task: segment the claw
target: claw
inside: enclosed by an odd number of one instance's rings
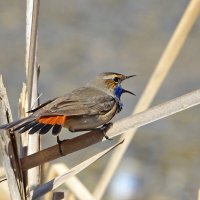
[[[101,127],[101,130],[104,136],[107,140],[113,140],[113,139],[108,137],[106,133],[107,133],[107,132],[113,125],[113,123],[109,122],[111,123],[105,124]]]
[[[59,152],[61,156],[64,156],[64,153],[62,151],[62,147],[61,149],[62,145],[61,145],[63,141],[66,141],[64,140],[60,140],[59,136],[57,136],[57,142],[59,146]]]

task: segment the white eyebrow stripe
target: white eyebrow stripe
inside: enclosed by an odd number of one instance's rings
[[[112,75],[108,75],[102,78],[105,79],[111,79],[115,77]]]

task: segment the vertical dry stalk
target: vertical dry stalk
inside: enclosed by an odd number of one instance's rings
[[[25,83],[23,83],[22,90],[21,95],[20,93],[19,104],[19,115],[21,118],[26,117],[27,117],[28,104],[27,99],[27,88]],[[20,159],[21,158],[27,155],[28,139],[28,132],[24,132],[26,133],[20,134],[19,149],[20,155]]]
[[[27,5],[26,26],[27,29],[26,34],[26,63],[27,61],[26,70],[28,71],[27,75],[27,79],[28,97],[28,109],[31,109],[32,95],[33,85],[34,69],[36,65],[36,48],[38,20],[39,10],[39,0],[27,0]]]
[[[14,200],[21,200],[25,199],[23,182],[22,173],[20,170],[20,165],[17,148],[16,142],[15,135],[10,133],[9,131],[1,131],[0,138],[0,147],[2,155],[3,163],[6,174],[11,199]],[[12,121],[11,113],[5,87],[4,87],[2,79],[2,75],[0,78],[0,114],[1,112],[0,119],[0,124],[5,124],[11,121]]]
[[[173,64],[181,49],[189,33],[199,14],[200,8],[200,0],[191,0],[183,16],[165,50],[161,58],[142,95],[139,102],[135,108],[134,113],[137,113],[147,109],[150,105],[163,82],[165,78]],[[101,178],[94,191],[94,195],[97,199],[101,199],[113,175],[125,152],[133,138],[135,133],[137,129],[132,129],[127,132],[122,136],[125,140],[124,144],[115,150]]]
[[[27,81],[28,109],[30,110],[34,104],[37,99],[38,94],[37,89],[38,76],[37,51],[37,29],[38,25],[39,5],[40,1],[38,0],[27,0],[27,4],[26,23],[26,61]],[[29,190],[31,190],[35,188],[40,182],[40,167],[35,167],[35,168],[28,171],[28,180]],[[40,150],[40,139],[39,134],[34,134],[33,136],[29,136],[28,147],[28,154],[31,154],[36,152]]]

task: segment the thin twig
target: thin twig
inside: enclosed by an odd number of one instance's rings
[[[8,179],[6,178],[2,178],[1,180],[0,178],[0,183],[6,181]]]
[[[200,89],[184,95],[172,100],[159,105],[152,108],[146,111],[144,111],[133,116],[130,116],[119,121],[113,124],[113,126],[109,129],[107,133],[106,133],[108,137],[112,138],[119,135],[128,130],[132,128],[137,128],[158,120],[176,113],[197,105],[200,104]],[[64,141],[61,145],[63,154],[66,155],[82,149],[97,143],[105,139],[102,134],[96,131],[90,132],[71,139]],[[61,157],[59,149],[59,145],[56,145],[49,148],[21,159],[21,165],[23,171],[42,164],[44,163]]]
[[[168,44],[163,54],[144,91],[133,113],[137,113],[147,109],[150,105],[172,66],[180,51],[189,33],[199,14],[200,8],[200,0],[191,0],[182,18]],[[137,129],[133,129],[121,136],[126,138],[124,145],[114,151],[112,156],[107,165],[94,191],[94,194],[97,199],[101,199],[106,189],[122,158],[133,138],[135,134]]]

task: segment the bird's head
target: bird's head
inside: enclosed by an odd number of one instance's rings
[[[100,89],[109,94],[120,99],[121,95],[124,93],[128,93],[134,95],[136,95],[135,94],[129,91],[122,88],[121,85],[122,81],[126,80],[127,79],[136,76],[134,75],[126,76],[122,74],[111,72],[106,72],[99,74],[94,80],[90,82],[90,85],[99,89]]]

